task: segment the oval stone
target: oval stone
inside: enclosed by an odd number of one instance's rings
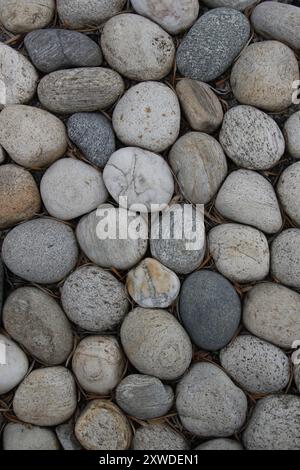
[[[299,205],[300,197],[300,162],[298,162],[292,165],[291,165],[282,172],[278,183],[277,190],[278,195],[281,203],[287,215],[300,227],[300,203]]]
[[[195,448],[195,450],[200,451],[236,451],[243,450],[243,448],[241,444],[233,439],[219,438],[220,439],[215,439],[204,442],[206,443],[201,444]]]
[[[242,11],[256,3],[256,0],[202,0],[202,2],[210,8],[227,7]]]
[[[281,283],[296,289],[300,289],[300,229],[290,229],[284,231],[273,241],[271,251],[271,271],[273,276]]]
[[[68,451],[81,450],[82,450],[82,448],[80,444],[77,439],[76,439],[74,430],[75,422],[74,418],[71,418],[70,420],[65,423],[61,424],[55,428],[55,431],[58,439],[63,449]]]
[[[286,139],[287,149],[290,155],[297,160],[300,159],[300,110],[290,116],[290,118],[285,122],[284,127],[284,134]]]
[[[121,11],[126,3],[126,0],[57,0],[57,8],[59,17],[64,26],[73,29],[84,29],[93,26],[98,26],[108,19]]]
[[[55,12],[55,0],[26,0],[24,3],[24,0],[1,0],[0,7],[0,21],[6,29],[16,34],[24,33],[47,26],[51,21]]]
[[[174,431],[172,427],[166,424],[145,424],[138,428],[135,433],[133,440],[133,450],[138,451],[152,451],[159,450],[157,451],[165,450],[174,451],[185,450],[189,450],[189,445],[185,438],[180,434]]]
[[[22,381],[26,374],[28,370],[29,364],[27,357],[20,347],[13,341],[8,337],[0,333],[0,345],[1,351],[5,350],[5,365],[2,360],[0,363],[0,395],[3,395],[9,392],[14,388]],[[0,427],[1,429],[1,422]]]
[[[3,446],[4,450],[17,451],[32,451],[36,450],[39,451],[60,450],[60,446],[55,434],[52,430],[35,426],[32,426],[20,423],[11,422],[6,425],[3,432]]]

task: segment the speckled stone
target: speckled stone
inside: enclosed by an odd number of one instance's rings
[[[98,26],[108,19],[121,11],[126,3],[126,0],[57,0],[57,8],[59,17],[64,26],[73,29],[82,29],[93,26]]]
[[[180,313],[181,319],[186,330],[196,345],[205,350],[216,351],[228,344],[234,335],[239,325],[241,316],[241,305],[239,297],[237,293],[229,281],[219,274],[208,270],[204,270],[191,274],[183,284],[180,297]]]
[[[267,114],[251,106],[246,106],[242,105],[231,108],[225,115],[220,135],[220,142],[225,152],[232,161],[238,166],[252,170],[266,170],[276,165],[284,154],[285,148],[285,143],[284,138],[280,129],[274,120]]]
[[[3,432],[3,446],[4,450],[17,451],[37,451],[60,450],[60,446],[55,434],[52,430],[35,426],[32,426],[24,424],[11,422],[6,425]]]
[[[284,170],[281,175],[278,183],[277,190],[278,195],[285,212],[296,224],[300,226],[300,203],[299,205],[300,197],[300,162],[297,162]]]
[[[0,5],[0,21],[6,29],[16,34],[24,33],[47,26],[51,21],[55,13],[55,0],[26,0],[24,3],[24,0],[1,0]]]
[[[250,393],[259,394],[275,393],[282,390],[288,385],[290,377],[290,368],[289,359],[281,349],[254,336],[244,335],[236,338],[231,344],[221,351],[220,356],[221,365],[232,378]]]
[[[231,65],[248,41],[250,34],[250,25],[248,19],[241,13],[233,9],[219,8],[208,12],[201,16],[185,37],[177,50],[177,57],[176,61],[179,72],[186,77],[207,82],[214,80],[225,72]]]
[[[290,229],[284,231],[273,241],[271,251],[271,271],[273,276],[281,283],[296,289],[300,289],[300,229]]]
[[[176,392],[177,398],[176,405],[183,427],[193,434],[203,437],[228,437],[240,430],[246,418],[247,408],[247,398],[243,391],[235,385],[227,375],[216,365],[202,362],[193,365],[191,369],[178,384]]]
[[[43,284],[49,284],[58,282],[64,278],[75,266],[78,256],[78,249],[75,237],[72,229],[63,223],[50,218],[42,218],[29,221],[18,226],[9,232],[4,240],[2,248],[2,257],[4,262],[12,272],[28,281]]]
[[[189,450],[189,445],[185,438],[180,434],[174,431],[171,427],[166,424],[148,424],[140,427],[136,430],[133,440],[133,450],[145,451],[164,450],[174,451],[183,450]]]
[[[227,7],[242,11],[256,3],[257,0],[202,0],[202,2],[210,8]]]
[[[218,439],[214,439],[201,444],[194,449],[198,451],[203,451],[207,450],[208,451],[238,451],[243,450],[243,448],[241,444],[233,439],[220,438]]]
[[[116,150],[116,145],[115,136],[110,121],[103,115],[99,113],[77,113],[70,117],[67,125],[69,138],[80,150],[84,155],[85,158],[93,164],[100,167],[104,167],[108,161],[110,157]]]
[[[58,439],[63,449],[69,451],[81,450],[82,448],[75,436],[74,429],[75,423],[73,418],[70,419],[70,420],[56,427],[55,431]]]
[[[271,395],[261,400],[257,403],[251,418],[243,435],[243,441],[247,450],[300,450],[300,397],[291,395]]]
[[[2,351],[4,346],[5,356],[5,364],[1,363],[3,362],[1,359],[0,366],[0,395],[3,395],[9,392],[14,388],[22,381],[26,374],[28,370],[29,364],[28,358],[19,346],[13,341],[8,337],[0,333],[0,346]]]
[[[290,118],[285,122],[284,127],[284,133],[289,154],[294,158],[298,160],[300,159],[300,110],[290,116]]]
[[[298,365],[299,366],[295,366],[294,375],[295,382],[298,390],[300,393],[300,366]]]
[[[101,66],[103,59],[100,47],[91,39],[86,35],[75,31],[71,31],[60,29],[45,29],[32,32],[25,37],[24,43],[31,60],[37,69],[44,73],[50,73],[57,70],[78,67],[92,67]]]

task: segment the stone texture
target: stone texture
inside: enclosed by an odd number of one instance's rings
[[[300,226],[300,207],[299,203],[300,197],[300,162],[297,162],[284,170],[281,175],[278,183],[277,190],[278,195],[281,203],[287,215],[291,218],[293,222]]]
[[[49,284],[58,282],[64,278],[75,266],[78,256],[78,249],[75,237],[72,229],[67,225],[53,219],[44,218],[29,221],[18,226],[9,232],[4,240],[2,248],[2,257],[4,262],[12,272],[28,281],[43,284]]]
[[[6,154],[2,146],[0,144],[0,164],[4,163],[6,158]]]
[[[17,451],[37,451],[60,450],[60,446],[55,434],[52,430],[24,424],[11,422],[5,426],[3,434],[3,446],[4,450]]]
[[[241,305],[239,297],[232,285],[224,277],[217,273],[207,270],[203,270],[190,275],[183,284],[180,297],[180,314],[184,327],[193,341],[199,348],[212,351],[218,350],[228,344],[236,332],[240,322],[241,312]]]
[[[276,165],[284,154],[285,148],[285,142],[281,130],[273,119],[263,112],[253,107],[241,105],[231,108],[225,115],[220,135],[220,142],[225,152],[232,161],[238,166],[252,170],[266,170]]]
[[[299,393],[300,391],[300,366],[298,365],[299,366],[295,366],[294,375],[295,383],[297,387]]]
[[[289,154],[294,158],[298,160],[300,159],[300,110],[290,116],[290,118],[285,122],[284,127],[284,133]]]
[[[255,106],[271,112],[278,112],[283,110],[292,104],[293,82],[299,80],[299,72],[297,60],[292,50],[282,43],[275,41],[263,41],[249,45],[242,53],[233,67],[231,75],[231,84],[233,92],[236,98],[240,103]]]
[[[0,395],[3,395],[9,392],[14,388],[22,381],[28,370],[29,364],[27,357],[18,345],[8,337],[0,333],[0,342],[1,350],[5,347],[5,358],[6,364],[0,363]]]
[[[174,380],[181,376],[187,369],[190,364],[192,356],[192,346],[189,338],[186,332],[173,315],[164,310],[155,310],[136,308],[128,314],[123,323],[120,332],[122,344],[125,352],[129,360],[140,373],[152,375],[162,380]]]
[[[218,190],[227,174],[227,162],[222,148],[216,139],[204,133],[191,132],[186,134],[177,141],[172,148],[169,155],[169,161],[180,187],[181,191],[187,200],[195,204],[206,204],[211,200]]]
[[[49,295],[41,290],[33,287],[23,287],[13,291],[6,301],[3,310],[3,322],[6,330],[10,336],[25,348],[33,356],[43,363],[50,365],[57,365],[65,362],[72,351],[73,347],[73,336],[71,327],[64,313],[57,302]]]
[[[24,3],[24,0],[1,0],[0,5],[0,21],[6,29],[16,34],[24,33],[47,26],[51,21],[55,12],[55,0],[26,0]]]
[[[274,189],[270,182],[260,174],[249,170],[239,170],[233,172],[228,176],[220,190],[216,199],[215,207],[222,216],[235,222],[251,225],[268,234],[275,233],[279,231],[282,225],[282,218],[277,198]]]
[[[220,439],[215,439],[211,440],[199,445],[195,450],[200,451],[204,450],[211,451],[238,451],[243,450],[243,448],[241,444],[233,439],[219,438]]]
[[[2,313],[2,309],[4,294],[4,272],[2,260],[0,255],[0,320],[1,322]]]
[[[214,80],[225,72],[231,65],[248,41],[250,34],[250,25],[248,19],[241,13],[233,9],[219,8],[218,9],[210,11],[201,16],[182,41],[177,51],[177,57],[176,61],[179,72],[186,77],[207,82]]]
[[[45,108],[55,113],[62,114],[70,114],[80,112],[101,110],[109,107],[124,93],[124,83],[120,75],[111,69],[98,67],[89,67],[87,68],[79,68],[57,71],[43,77],[38,86],[38,96],[40,101]]]
[[[86,35],[78,32],[52,28],[30,32],[25,38],[24,43],[32,62],[38,70],[46,74],[57,70],[80,67],[96,67],[102,64],[103,59],[101,50],[97,44]]]
[[[272,243],[271,256],[271,271],[273,276],[281,283],[296,289],[300,289],[300,229],[290,229],[282,232]]]
[[[202,2],[210,8],[227,7],[242,11],[256,3],[256,0],[202,0]]]
[[[247,398],[243,391],[235,385],[225,373],[218,366],[208,363],[201,362],[193,365],[191,369],[178,384],[176,392],[177,397],[176,404],[179,416],[184,427],[193,434],[203,437],[228,437],[240,430],[246,418],[247,408]]]
[[[92,26],[98,26],[108,19],[122,10],[127,0],[57,0],[57,8],[60,19],[64,26],[73,29],[83,29]]]
[[[131,146],[142,147],[148,150],[158,153],[166,149],[175,142],[179,134],[180,126],[180,107],[178,99],[175,93],[167,86],[162,83],[154,82],[145,82],[132,87],[128,90],[118,103],[113,114],[113,127],[119,139],[126,145]]]
[[[166,424],[148,424],[142,426],[136,430],[133,440],[133,450],[138,451],[146,451],[165,450],[174,451],[185,450],[189,450],[189,446],[188,443],[182,435],[174,431],[171,427]]]
[[[74,432],[74,428],[75,424],[73,417],[70,420],[56,427],[55,431],[58,439],[63,449],[69,451],[81,450],[82,448],[75,436]]]
[[[101,47],[106,60],[111,67],[118,72],[129,79],[138,81],[159,80],[168,75],[172,68],[175,56],[175,47],[172,39],[165,30],[148,19],[138,15],[128,13],[112,17],[105,25],[101,37]]]

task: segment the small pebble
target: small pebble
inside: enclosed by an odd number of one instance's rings
[[[33,30],[47,26],[53,19],[55,12],[55,0],[26,0],[24,3],[24,0],[1,0],[0,9],[0,21],[6,29],[16,34],[26,33]]]
[[[57,437],[60,443],[64,450],[71,451],[81,450],[82,448],[75,436],[74,431],[74,427],[75,423],[73,418],[71,419],[65,423],[58,425],[55,430]]]
[[[233,439],[220,438],[218,439],[214,439],[206,442],[198,446],[195,450],[200,451],[200,450],[215,451],[238,451],[243,450],[243,449],[242,445],[238,442],[233,440]]]
[[[54,432],[49,429],[12,422],[6,425],[3,432],[3,449],[13,451],[43,451],[60,450],[59,442]]]
[[[278,183],[277,190],[278,195],[281,203],[286,213],[296,224],[300,226],[300,203],[299,205],[300,197],[300,162],[296,163],[288,167],[282,172]]]
[[[257,0],[202,0],[202,2],[210,8],[227,7],[242,11],[256,3]]]
[[[189,450],[189,445],[185,438],[180,434],[174,431],[169,425],[165,424],[148,424],[140,427],[136,430],[133,440],[133,450],[138,451],[143,451],[168,450],[170,451]]]
[[[271,253],[271,272],[275,279],[281,283],[296,289],[300,289],[300,229],[289,229],[284,231],[276,237],[272,244]]]
[[[99,26],[109,18],[120,12],[123,8],[127,0],[57,0],[57,9],[59,17],[64,26],[73,29],[84,29],[93,26]]]
[[[298,160],[300,159],[300,110],[290,116],[290,118],[285,122],[284,127],[284,132],[286,140],[287,145],[287,149],[290,155],[294,158]]]
[[[5,365],[1,359],[0,364],[0,395],[3,395],[9,392],[19,384],[23,379],[27,373],[29,364],[27,357],[18,345],[8,337],[0,333],[0,341],[1,353],[4,349],[5,359]],[[1,357],[2,360],[2,354]]]

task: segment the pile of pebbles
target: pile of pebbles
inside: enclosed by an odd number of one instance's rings
[[[5,351],[5,361],[0,362],[0,417],[1,443],[3,450],[79,450],[188,450],[300,450],[300,366],[295,363],[294,345],[300,344],[300,108],[293,97],[299,78],[300,8],[288,2],[237,0],[56,0],[9,0],[0,1],[0,228],[1,232],[0,287],[0,352]],[[153,204],[169,206],[152,223],[183,213],[185,203],[191,210],[193,223],[202,219],[195,205],[205,204],[205,239],[196,250],[188,250],[186,240],[167,240],[161,235],[156,239],[100,239],[96,232],[99,207],[112,218],[116,212],[146,233]],[[130,211],[120,202],[119,196],[128,197]],[[169,232],[179,229],[173,219]]]

